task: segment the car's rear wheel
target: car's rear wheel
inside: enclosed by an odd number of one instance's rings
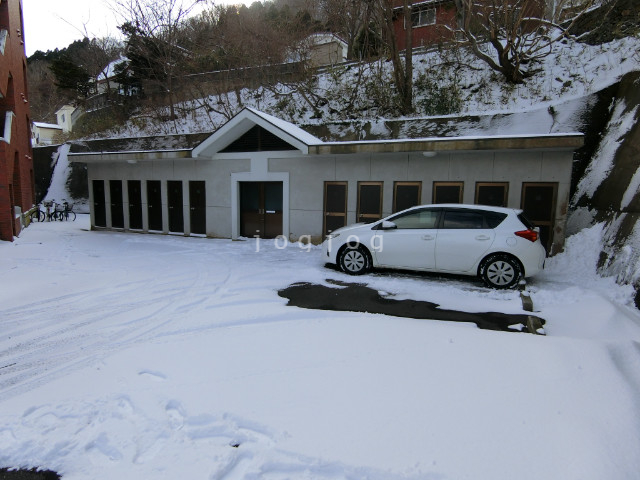
[[[339,259],[339,266],[343,272],[354,275],[360,275],[370,270],[371,266],[371,260],[369,255],[365,248],[361,246],[355,247],[347,247],[340,252]]]
[[[522,270],[518,261],[512,256],[505,254],[495,254],[486,258],[483,262],[480,269],[480,276],[486,285],[492,288],[501,289],[513,288],[518,282],[522,274]]]

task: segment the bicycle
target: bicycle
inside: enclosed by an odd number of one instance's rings
[[[62,206],[56,205],[55,213],[56,219],[61,221],[68,220],[75,221],[76,217],[76,213],[73,210],[73,204],[69,204],[67,201],[63,201]]]
[[[41,210],[40,209],[40,204],[36,204],[36,210],[32,211],[29,216],[30,216],[30,222],[44,222],[46,219],[46,213]]]
[[[48,202],[43,202],[44,207],[45,205],[46,211],[46,219],[47,221],[51,221],[56,220],[56,204],[54,200],[52,200]]]

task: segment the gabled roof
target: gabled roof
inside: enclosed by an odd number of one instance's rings
[[[246,107],[194,149],[192,153],[192,157],[211,157],[224,149],[251,129],[257,125],[299,150],[306,155],[309,151],[309,147],[321,144],[321,140],[293,124],[254,109]]]

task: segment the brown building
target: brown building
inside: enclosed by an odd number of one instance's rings
[[[454,0],[427,0],[425,1],[413,1],[411,9],[413,29],[412,36],[413,48],[426,46],[453,39],[452,29],[457,28],[457,9]],[[394,27],[399,49],[403,51],[406,47],[405,42],[405,24],[403,12],[404,0],[394,0]]]
[[[24,42],[24,33],[21,0],[0,0],[0,240],[10,241],[21,232],[21,214],[31,208],[34,203],[34,182],[27,83],[26,73],[27,69]]]

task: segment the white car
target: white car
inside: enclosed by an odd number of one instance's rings
[[[543,269],[547,252],[540,241],[539,229],[533,226],[519,210],[507,208],[457,204],[433,204],[413,207],[370,224],[357,224],[337,229],[328,235],[323,243],[323,257],[327,263],[337,264],[343,272],[356,275],[364,273],[375,267],[426,271],[478,276],[489,286],[495,288],[510,288],[515,286],[521,277],[531,277]]]

